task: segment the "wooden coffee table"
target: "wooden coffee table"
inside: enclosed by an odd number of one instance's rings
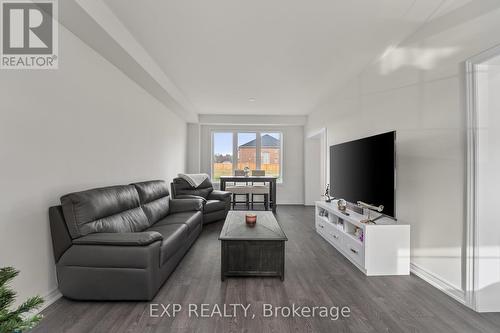
[[[280,225],[271,211],[230,211],[227,216],[219,238],[221,242],[221,279],[231,276],[279,276],[282,281],[284,280],[285,250],[285,242],[287,238]],[[257,214],[257,222],[252,228],[245,223],[245,215],[248,213]]]

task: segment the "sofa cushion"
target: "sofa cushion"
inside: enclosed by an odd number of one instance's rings
[[[172,199],[170,202],[170,214],[182,212],[197,211],[203,211],[204,205],[206,201],[206,200],[200,197],[196,196],[193,197],[195,198],[177,199]]]
[[[191,211],[187,212],[183,212],[171,214],[157,222],[154,226],[158,226],[176,224],[185,224],[188,228],[189,233],[195,230],[198,226],[202,224],[202,216],[201,212],[197,211]]]
[[[131,184],[137,189],[142,207],[147,217],[148,217],[149,225],[152,225],[164,217],[168,215],[169,211],[170,198],[169,195],[168,184],[161,180],[150,181]]]
[[[121,185],[94,189],[78,192],[68,194],[61,197],[61,203],[65,220],[72,239],[92,233],[103,232],[135,232],[142,231],[150,225],[144,212],[140,207],[139,196],[135,187],[127,185]]]
[[[213,190],[213,186],[210,180],[211,179],[207,179],[201,183],[198,187],[194,188],[185,180],[181,178],[175,178],[173,181],[173,185],[175,189],[175,195],[192,195],[199,196],[205,199],[207,199],[209,195]]]
[[[221,210],[225,210],[226,208],[227,203],[225,201],[215,200],[208,200],[205,205],[204,207],[204,211],[205,213],[209,213]]]
[[[149,231],[156,231],[162,235],[163,239],[160,249],[160,261],[162,265],[170,258],[187,242],[188,232],[188,228],[186,224],[167,224],[165,225],[154,225],[146,230]]]

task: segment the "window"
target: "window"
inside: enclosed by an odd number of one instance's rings
[[[214,181],[218,181],[222,175],[228,175],[228,176],[233,174],[233,146],[232,142],[233,138],[233,134],[230,132],[219,132],[213,134],[213,157],[212,178]]]
[[[261,164],[260,168],[266,171],[266,175],[270,175],[280,177],[281,175],[281,133],[261,133]]]
[[[257,169],[257,142],[256,144],[257,138],[256,133],[237,133],[238,146],[237,147],[238,154],[237,169],[242,170],[247,167],[251,170]]]
[[[212,177],[213,181],[218,181],[222,175],[233,175],[235,169],[243,169],[247,167],[252,170],[265,170],[267,175],[278,176],[278,182],[282,182],[282,133],[276,132],[227,131],[219,132],[214,130],[212,140]]]

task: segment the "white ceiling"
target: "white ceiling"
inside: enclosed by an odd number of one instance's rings
[[[103,0],[171,80],[195,107],[199,114],[253,114],[296,115],[307,114],[325,97],[383,53],[386,48],[398,43],[417,29],[426,21],[462,6],[471,0],[226,0],[193,0],[163,1],[143,0],[139,1]]]

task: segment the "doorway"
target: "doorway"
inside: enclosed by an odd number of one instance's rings
[[[475,57],[466,62],[467,94],[467,221],[466,240],[467,244],[466,269],[467,302],[470,307],[479,312],[500,312],[500,215],[498,209],[498,202],[500,186],[500,45]]]
[[[305,205],[314,205],[314,201],[319,201],[324,193],[327,182],[327,152],[327,128],[322,128],[322,129],[306,137],[305,144],[305,182],[304,186],[305,192]]]

